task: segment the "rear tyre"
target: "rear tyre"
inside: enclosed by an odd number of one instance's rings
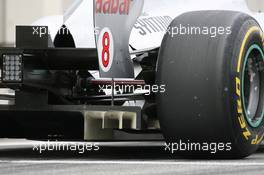
[[[173,36],[171,32],[166,33],[161,46],[158,60],[157,77],[157,84],[166,85],[166,92],[157,95],[158,111],[162,131],[168,143],[174,143],[174,147],[177,155],[203,157],[226,158],[242,158],[248,156],[256,151],[263,137],[264,131],[263,116],[264,112],[264,73],[263,69],[264,61],[262,32],[257,22],[251,17],[243,13],[227,11],[199,11],[186,13],[174,19],[170,26],[171,31],[175,30],[175,27],[198,27],[203,30],[209,28],[208,33],[193,34],[179,34]]]

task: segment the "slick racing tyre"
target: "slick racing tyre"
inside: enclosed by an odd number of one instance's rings
[[[264,127],[263,123],[264,107],[264,60],[262,31],[255,19],[243,13],[228,11],[198,11],[186,13],[173,20],[169,27],[168,31],[164,37],[160,50],[157,67],[157,83],[166,86],[166,92],[157,95],[157,109],[162,131],[170,148],[170,152],[179,155],[211,158],[242,158],[248,156],[256,151],[263,139]]]

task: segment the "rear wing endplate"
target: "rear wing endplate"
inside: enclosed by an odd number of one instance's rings
[[[129,50],[129,38],[133,27],[137,19],[141,14],[144,4],[144,0],[94,0],[94,7],[95,35],[98,54],[100,73],[101,78],[134,78],[134,72],[133,63],[130,57]]]

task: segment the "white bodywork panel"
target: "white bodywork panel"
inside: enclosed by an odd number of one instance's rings
[[[95,48],[95,38],[94,34],[95,28],[94,30],[93,1],[91,0],[81,0],[81,3],[79,4],[75,10],[71,8],[67,11],[66,12],[67,17],[64,18],[64,24],[67,26],[74,38],[76,47],[81,48]],[[69,16],[67,15],[72,14]]]
[[[178,16],[186,12],[204,10],[226,10],[239,11],[248,14],[252,16],[259,22],[260,26],[264,29],[264,13],[258,13],[250,11],[247,4],[246,0],[220,0],[216,1],[208,0],[145,0],[145,5],[143,13],[148,15],[148,17],[155,16],[169,16],[173,19]],[[149,34],[145,36],[140,35],[135,28],[132,32],[130,40],[130,44],[137,49],[142,49],[152,47],[159,47],[164,36],[164,32],[158,33]]]
[[[148,18],[165,17],[169,17],[172,19],[183,13],[191,11],[204,10],[230,10],[243,12],[252,16],[257,20],[262,28],[264,28],[264,13],[259,13],[250,11],[247,5],[246,0],[220,0],[218,1],[206,0],[146,0],[145,1],[144,7],[142,15],[139,19],[140,20]],[[74,38],[76,47],[81,48],[95,48],[95,42],[94,33],[97,29],[94,29],[93,2],[93,0],[78,0],[65,12],[64,18],[61,16],[43,18],[34,23],[34,25],[49,25],[51,35],[53,39],[60,26],[64,24],[68,27],[70,31]],[[142,50],[142,49],[159,47],[161,43],[163,37],[166,31],[160,29],[160,32],[148,32],[144,35],[140,34],[141,29],[133,28],[130,38],[130,45],[137,50]],[[152,20],[152,24],[156,24]],[[142,24],[147,24],[146,22]],[[147,30],[146,28],[143,30]]]

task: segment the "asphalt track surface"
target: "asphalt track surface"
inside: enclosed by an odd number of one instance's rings
[[[117,175],[121,174],[132,175],[138,174],[141,175],[154,175],[191,174],[199,174],[203,175],[208,174],[221,174],[258,175],[264,175],[264,150],[260,149],[257,153],[243,160],[188,160],[180,158],[171,158],[168,154],[164,152],[163,143],[159,142],[130,142],[108,143],[100,143],[100,151],[90,151],[80,154],[73,151],[45,151],[40,154],[38,151],[33,150],[34,145],[39,145],[40,142],[36,142],[21,140],[12,140],[2,139],[0,142],[0,175],[14,174],[17,175],[56,175],[61,174],[66,175],[70,174],[79,175],[85,175],[89,174],[96,175]]]

